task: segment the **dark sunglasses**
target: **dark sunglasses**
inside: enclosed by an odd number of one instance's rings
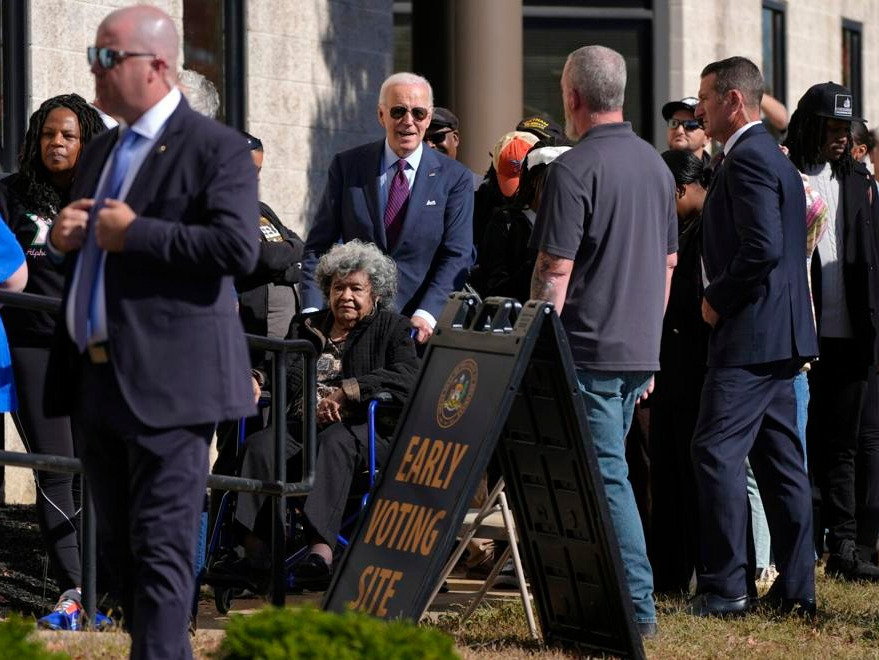
[[[448,135],[455,131],[451,130],[446,130],[438,131],[430,133],[425,136],[425,141],[434,144],[439,144],[443,143]]]
[[[96,61],[101,68],[107,70],[111,69],[125,59],[133,57],[147,57],[156,58],[156,55],[152,53],[146,53],[123,51],[119,51],[108,48],[91,46],[87,48],[87,57],[89,66],[93,66]]]
[[[414,120],[418,121],[422,121],[427,118],[430,112],[428,108],[418,107],[408,108],[404,106],[392,106],[389,110],[389,114],[393,119],[398,120],[404,117],[408,111],[410,112]]]
[[[697,119],[689,119],[683,120],[672,118],[667,121],[668,128],[674,130],[679,126],[683,127],[685,131],[691,131],[703,128],[703,125],[701,121]]]

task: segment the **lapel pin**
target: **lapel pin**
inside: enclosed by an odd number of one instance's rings
[[[429,178],[430,177],[434,177],[436,174],[435,170],[428,173]]]
[[[165,144],[161,144],[158,148],[156,152],[160,154],[163,153],[167,150],[167,146]]]
[[[436,201],[434,200],[427,200],[426,205],[427,206],[434,206],[436,205]]]

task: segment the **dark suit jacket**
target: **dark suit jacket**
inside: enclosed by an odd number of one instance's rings
[[[474,197],[471,172],[459,163],[425,146],[410,195],[403,226],[395,247],[388,251],[383,218],[379,212],[379,180],[384,144],[384,139],[336,155],[329,170],[328,181],[313,225],[308,234],[302,269],[303,279],[301,288],[303,308],[324,308],[323,297],[313,277],[317,261],[338,240],[349,241],[355,239],[374,243],[395,260],[398,271],[398,291],[395,310],[407,317],[420,308],[438,318],[449,294],[461,288],[464,284],[474,257],[472,221]]]
[[[809,299],[805,255],[805,200],[802,181],[797,171],[762,126],[753,126],[741,136],[719,167],[709,189],[703,212],[703,259],[709,283],[704,295],[721,317],[710,336],[708,366],[746,366],[798,357],[805,358],[817,355],[818,348]]]
[[[862,365],[879,365],[879,317],[879,249],[876,232],[879,227],[879,202],[875,198],[876,192],[875,183],[864,164],[856,163],[854,173],[840,177],[840,200],[842,215],[844,244],[841,257],[846,299],[856,345],[856,353]],[[812,262],[812,289],[820,335],[822,300],[822,276],[820,256],[816,249]]]
[[[238,133],[191,110],[182,99],[153,149],[142,164],[125,200],[138,216],[126,232],[124,252],[108,254],[104,276],[110,360],[123,396],[136,416],[149,427],[164,428],[216,422],[254,413],[247,347],[236,310],[233,277],[245,275],[255,267],[258,250],[258,220],[257,177],[246,142]],[[65,323],[58,323],[47,379],[46,404],[49,414],[67,414],[80,360]],[[82,153],[70,199],[94,196],[103,166],[117,139],[116,129],[95,138]],[[64,301],[65,308],[77,252],[67,255],[68,275]]]

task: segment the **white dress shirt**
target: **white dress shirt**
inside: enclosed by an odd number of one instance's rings
[[[743,134],[752,127],[763,123],[759,119],[746,124],[741,127],[731,135],[724,145],[724,156],[728,156],[730,151]]]
[[[133,182],[145,160],[157,143],[170,117],[180,103],[182,93],[175,86],[168,94],[148,110],[129,127],[120,124],[119,139],[105,162],[95,193],[100,191],[107,177],[117,149],[125,132],[130,129],[144,138],[132,148],[130,165],[121,186],[118,196],[119,200],[125,200]],[[88,333],[88,341],[90,345],[107,341],[109,337],[107,323],[104,275],[107,254],[102,249],[97,274],[95,320],[94,327],[89,322]],[[66,324],[71,338],[75,341],[74,324],[77,286],[83,263],[78,259],[75,267],[65,314]],[[56,251],[48,241],[49,249]]]

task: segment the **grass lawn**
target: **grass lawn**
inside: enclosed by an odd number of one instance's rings
[[[658,602],[660,632],[657,638],[644,642],[649,658],[751,658],[787,660],[791,658],[879,658],[879,584],[848,584],[825,578],[819,568],[817,579],[818,605],[818,622],[813,626],[793,617],[773,620],[756,614],[733,620],[697,619],[683,613],[685,598],[661,598]],[[482,606],[461,632],[457,632],[457,621],[452,617],[441,619],[439,625],[455,635],[463,658],[496,658],[512,659],[534,657],[563,658],[568,656],[558,651],[543,652],[530,640],[521,604],[512,600],[500,606]]]
[[[759,658],[763,659],[816,658],[879,658],[879,584],[846,584],[824,578],[820,568],[817,580],[819,611],[818,623],[811,625],[794,618],[771,620],[756,614],[733,620],[696,619],[681,612],[686,601],[682,598],[663,598],[658,601],[660,636],[644,643],[649,658]],[[529,638],[521,603],[515,600],[481,606],[461,631],[457,614],[441,614],[433,624],[455,636],[460,655],[468,660],[543,658],[558,659],[573,657],[559,650],[545,649]],[[127,636],[113,633],[43,633],[39,636],[54,650],[62,650],[74,658],[127,658]],[[222,631],[199,631],[194,643],[196,658],[209,658],[221,639]]]

